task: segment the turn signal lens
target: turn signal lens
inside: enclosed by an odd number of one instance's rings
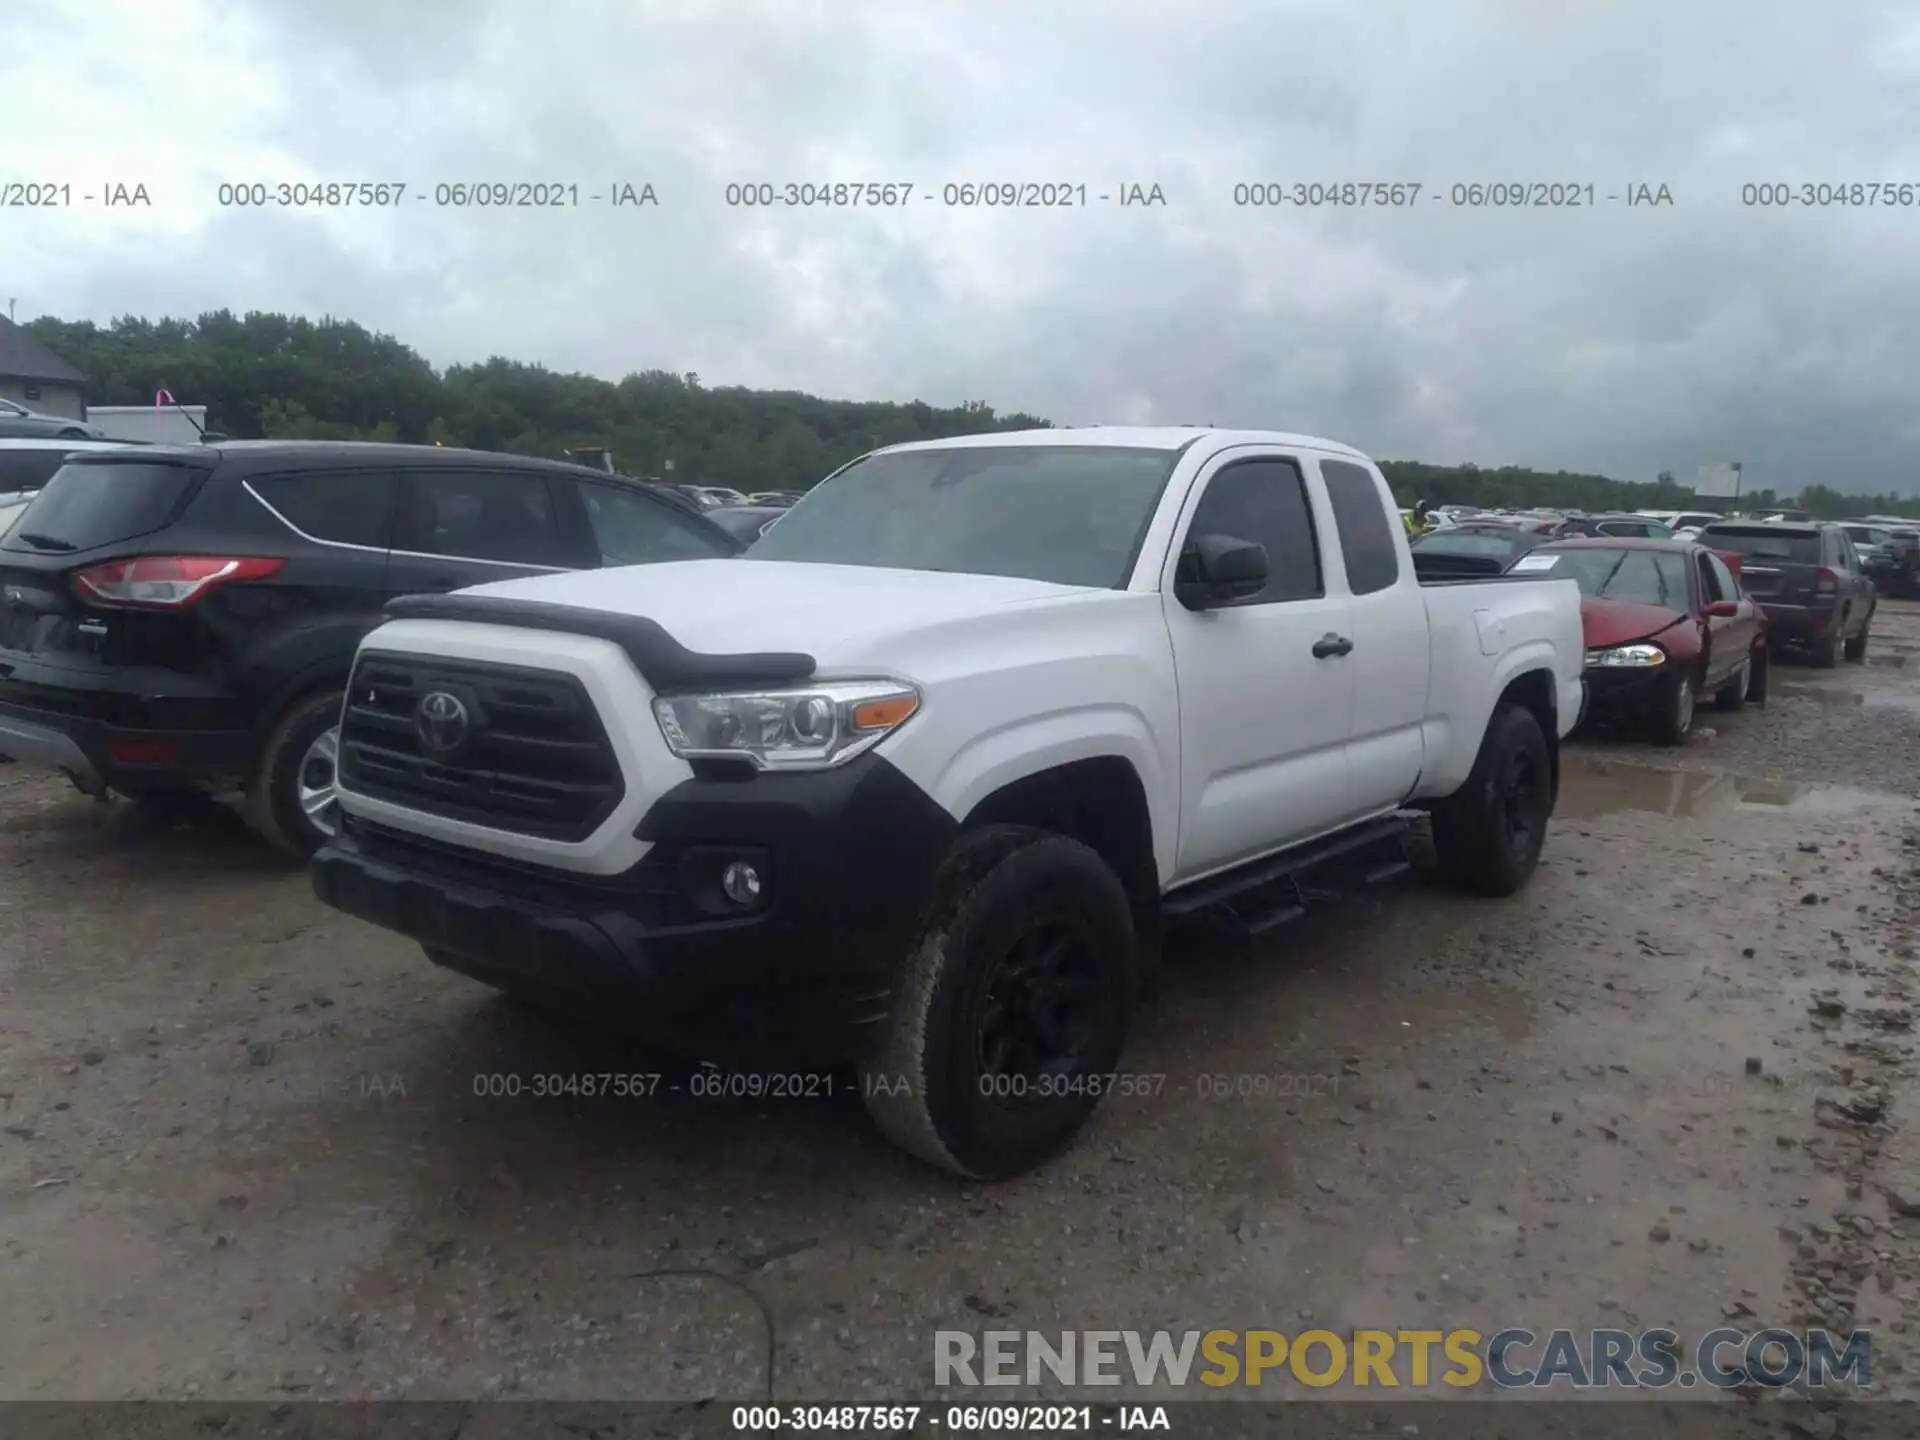
[[[867,702],[853,707],[851,714],[852,727],[860,731],[883,730],[894,728],[912,716],[918,710],[918,696],[903,695],[895,697]]]

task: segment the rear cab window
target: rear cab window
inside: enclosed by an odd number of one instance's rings
[[[1384,500],[1371,472],[1362,466],[1340,461],[1322,459],[1319,464],[1335,520],[1351,594],[1358,596],[1374,593],[1392,586],[1400,579],[1399,557]]]
[[[136,538],[167,527],[177,516],[207,471],[197,466],[145,460],[80,459],[61,466],[10,528],[3,544],[5,549],[40,553],[90,550]]]

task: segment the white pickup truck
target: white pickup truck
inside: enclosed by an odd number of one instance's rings
[[[886,448],[853,461],[816,487],[742,557],[557,574],[399,600],[360,647],[341,722],[339,837],[315,858],[314,890],[327,903],[417,939],[435,962],[536,1002],[589,1015],[682,1054],[753,1066],[744,1094],[807,1093],[794,1066],[858,1065],[860,1093],[885,1134],[922,1158],[970,1177],[1005,1177],[1035,1166],[1078,1130],[1114,1079],[1135,998],[1155,973],[1164,924],[1219,906],[1258,929],[1298,911],[1300,874],[1352,858],[1374,879],[1400,870],[1409,809],[1428,809],[1441,868],[1469,890],[1505,896],[1534,870],[1557,793],[1559,743],[1584,708],[1580,596],[1571,581],[1520,577],[1422,585],[1387,484],[1366,456],[1333,442],[1267,431],[1104,428],[1001,433]]]

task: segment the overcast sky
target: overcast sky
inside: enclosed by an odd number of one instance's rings
[[[0,283],[23,319],[259,309],[347,317],[402,338],[438,365],[502,356],[610,377],[653,367],[834,397],[989,403],[1079,424],[1113,421],[1266,425],[1329,435],[1385,457],[1594,470],[1631,479],[1741,458],[1754,485],[1920,488],[1920,7],[1733,0],[1158,1],[653,3],[580,0],[19,0],[0,6],[0,80],[7,134],[0,179],[71,182],[70,210],[0,209]],[[222,182],[404,182],[406,202],[373,212],[221,208]],[[726,203],[729,183],[910,183],[905,207],[745,209]],[[1238,207],[1236,184],[1419,183],[1411,207]],[[578,208],[486,212],[435,205],[435,186],[497,180],[577,184]],[[1905,182],[1905,208],[1744,205],[1743,185]],[[946,185],[1025,181],[1086,186],[1084,208],[949,208]],[[1456,206],[1453,186],[1501,180],[1593,186],[1591,208]],[[146,184],[152,208],[108,211],[79,198],[111,181]],[[588,198],[623,183],[654,186],[658,206],[616,209]],[[1098,197],[1158,184],[1166,204],[1127,208]],[[1623,197],[1636,185],[1670,188],[1672,205],[1629,207]]]

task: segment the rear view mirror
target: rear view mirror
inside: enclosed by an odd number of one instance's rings
[[[1735,618],[1739,613],[1739,602],[1724,600],[1710,603],[1705,609],[1705,613],[1708,617],[1719,618]]]
[[[1188,609],[1200,612],[1260,594],[1266,587],[1268,576],[1268,557],[1264,546],[1231,536],[1210,534],[1192,538],[1183,550],[1176,568],[1175,598]]]

